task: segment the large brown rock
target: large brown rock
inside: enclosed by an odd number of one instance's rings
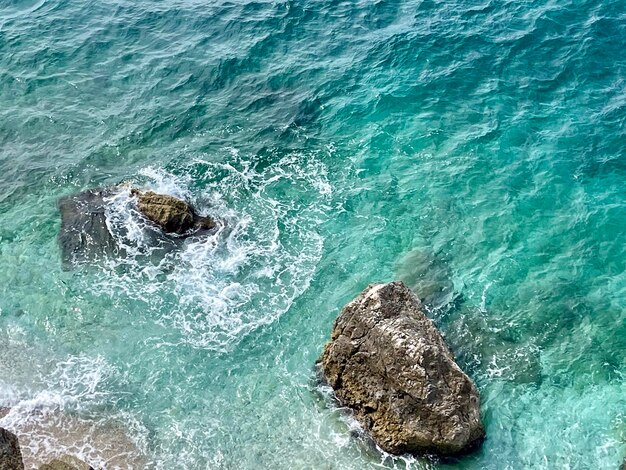
[[[433,454],[444,456],[462,454],[478,446],[484,438],[484,429],[481,421],[477,388],[469,377],[461,370],[436,327],[423,313],[418,299],[401,281],[385,284],[372,284],[344,308],[335,322],[330,341],[325,347],[318,364],[323,377],[333,389],[339,402],[352,410],[356,418],[382,449],[390,453]]]
[[[24,470],[24,467],[20,450],[17,436],[3,428],[0,428],[0,470]]]
[[[150,191],[142,191],[133,189],[132,193],[137,199],[137,206],[140,212],[147,218],[159,226],[166,232],[182,235],[194,229],[210,230],[217,224],[210,218],[197,215],[189,204],[184,201],[169,195],[160,194]]]

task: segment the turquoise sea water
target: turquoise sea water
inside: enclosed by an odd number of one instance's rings
[[[30,463],[67,450],[109,468],[202,469],[363,469],[367,468],[552,469],[616,469],[626,454],[626,49],[626,5],[623,0],[449,1],[399,1],[0,0],[0,406],[12,407],[0,424],[18,433]],[[404,279],[423,299],[463,367],[479,385],[487,437],[482,450],[453,464],[386,456],[373,449],[316,383],[313,368],[340,308],[371,282]],[[109,223],[133,236],[139,255],[64,272],[56,239],[60,225],[56,199],[83,189],[127,182],[191,199],[203,213],[221,216],[229,227],[209,239],[189,241],[183,250],[159,262],[146,262],[139,228],[128,212],[123,195],[109,204]]]

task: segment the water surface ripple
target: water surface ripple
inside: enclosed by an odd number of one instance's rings
[[[626,231],[626,10],[623,0],[444,1],[421,0],[377,1],[303,0],[279,1],[5,0],[0,7],[0,289],[0,405],[13,407],[0,423],[19,434],[30,464],[67,450],[108,468],[201,469],[362,469],[366,468],[577,469],[617,468],[626,453]],[[315,384],[313,367],[340,308],[370,282],[401,278],[419,293],[465,369],[478,383],[488,438],[480,452],[451,464],[381,454],[353,431],[354,423]],[[56,239],[60,224],[56,199],[81,190],[126,182],[188,198],[204,213],[221,216],[228,228],[207,239],[195,239],[164,259],[151,259],[123,193],[109,204],[111,230],[138,251],[124,260],[105,259],[93,266],[64,272]]]

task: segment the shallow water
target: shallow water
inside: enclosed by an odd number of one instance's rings
[[[0,6],[0,267],[0,406],[13,406],[0,424],[17,432],[33,463],[66,449],[110,468],[334,468],[592,469],[617,467],[626,453],[626,323],[626,189],[626,10],[623,1],[447,1],[349,2],[318,0],[260,2],[9,0]],[[451,465],[382,455],[359,436],[349,418],[316,385],[313,368],[339,309],[369,283],[402,278],[419,293],[464,367],[478,383],[488,438],[480,452]],[[56,199],[81,190],[125,182],[191,199],[203,213],[220,216],[225,225],[214,237],[188,241],[183,249],[162,259],[151,257],[124,193],[109,203],[109,226],[134,250],[128,259],[103,259],[92,266],[63,271],[56,238],[60,224]]]

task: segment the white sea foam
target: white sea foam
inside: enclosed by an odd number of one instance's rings
[[[123,412],[112,412],[105,417],[93,413],[94,408],[109,405],[115,400],[108,382],[117,374],[103,357],[71,356],[59,363],[45,375],[39,378],[44,381],[35,389],[23,389],[0,387],[2,403],[9,406],[9,413],[0,419],[0,425],[18,434],[21,449],[26,468],[34,468],[54,458],[66,454],[73,455],[97,467],[105,469],[141,468],[145,449],[145,430],[135,417]]]
[[[196,160],[181,177],[161,169],[143,168],[135,184],[159,192],[179,197],[191,202],[201,214],[214,216],[219,222],[218,231],[209,235],[192,237],[179,243],[179,247],[164,246],[161,235],[138,214],[129,188],[125,188],[109,199],[106,213],[109,228],[127,254],[124,258],[108,260],[104,275],[91,287],[94,293],[113,297],[126,296],[140,300],[158,316],[157,321],[165,327],[174,327],[181,333],[183,341],[200,348],[224,350],[241,340],[248,332],[273,321],[288,309],[292,302],[307,286],[322,251],[323,241],[316,228],[325,219],[323,208],[333,192],[323,165],[309,156],[292,154],[283,157],[259,172],[252,168],[250,162],[220,163]],[[204,176],[193,180],[188,175],[201,166]],[[191,184],[202,184],[203,188],[194,188]],[[163,309],[163,302],[168,302],[168,308]]]

